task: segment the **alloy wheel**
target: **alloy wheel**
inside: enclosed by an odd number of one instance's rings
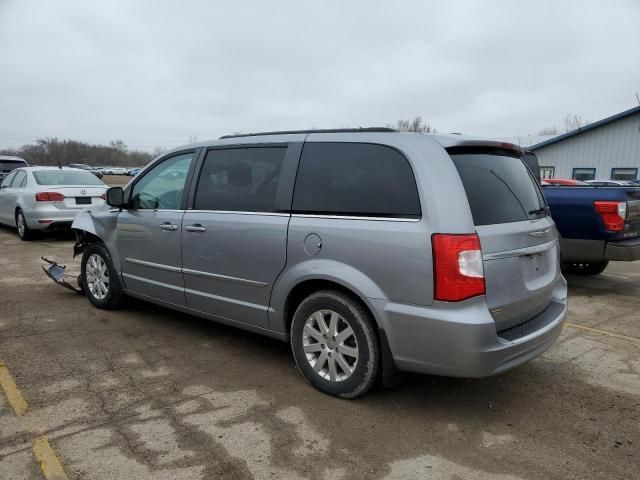
[[[323,309],[315,312],[305,322],[302,338],[303,348],[308,362],[315,372],[327,381],[340,382],[349,378],[354,372],[358,363],[359,353],[358,344],[353,329],[347,320],[335,311]]]
[[[109,289],[109,275],[107,266],[105,260],[98,254],[93,254],[87,259],[86,268],[86,285],[93,297],[98,300],[102,300],[107,296]]]

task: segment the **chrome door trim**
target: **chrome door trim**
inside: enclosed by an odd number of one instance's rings
[[[124,261],[130,263],[148,267],[179,273],[182,273],[182,268],[161,264],[140,260],[132,258],[125,258]]]
[[[311,214],[292,214],[292,217],[297,218],[308,218],[331,219],[354,220],[381,221],[398,222],[402,222],[417,223],[421,221],[421,218],[413,218],[391,217],[355,216],[339,215]]]
[[[271,216],[285,217],[289,217],[290,215],[289,213],[273,212],[263,212],[241,211],[236,211],[214,210],[197,210],[186,210],[186,213],[196,213],[219,214],[229,214],[248,215]]]
[[[482,256],[483,260],[493,260],[514,257],[522,256],[539,254],[549,250],[553,248],[558,244],[558,240],[555,239],[550,242],[544,243],[539,245],[506,251],[493,253],[489,254],[485,254]]]
[[[269,284],[266,283],[235,277],[217,274],[195,270],[182,268],[183,275],[185,274],[197,276],[219,280],[233,282],[251,286],[260,287],[260,288],[265,287]],[[197,293],[195,290],[191,293]]]

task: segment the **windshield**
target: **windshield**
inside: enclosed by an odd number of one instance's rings
[[[467,195],[475,225],[487,225],[523,221],[542,217],[548,214],[546,203],[536,181],[521,159],[499,151],[475,153],[457,153],[453,150],[451,156],[462,180]]]
[[[8,172],[14,170],[14,169],[26,166],[26,162],[18,160],[0,160],[0,171],[3,172]]]
[[[96,176],[89,172],[80,170],[64,170],[57,169],[59,170],[37,170],[32,172],[37,184],[42,185],[73,186],[105,186]]]

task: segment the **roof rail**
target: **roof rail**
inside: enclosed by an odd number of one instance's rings
[[[297,130],[276,131],[260,132],[241,134],[232,134],[221,136],[220,139],[225,139],[243,137],[247,137],[269,135],[301,134],[320,133],[347,133],[370,132],[396,132],[396,129],[385,127],[365,127],[361,128],[353,128],[331,129],[319,129]]]

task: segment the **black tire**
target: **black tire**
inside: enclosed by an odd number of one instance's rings
[[[19,238],[23,241],[27,241],[31,240],[34,236],[32,230],[30,230],[27,224],[23,213],[21,209],[18,209],[15,216],[16,228],[17,229]]]
[[[81,280],[79,281],[87,297],[94,306],[101,309],[116,309],[120,307],[124,300],[124,292],[123,292],[110,256],[105,246],[101,243],[93,243],[84,250],[81,265]],[[105,295],[103,291],[99,294],[94,292],[91,287],[91,283],[87,280],[87,264],[93,256],[97,256],[104,262],[108,276],[108,285]]]
[[[570,268],[570,272],[581,275],[600,275],[607,267],[610,261],[600,261],[602,262],[578,263],[571,264]]]
[[[363,306],[341,291],[323,290],[312,294],[303,300],[294,313],[291,328],[291,346],[294,358],[301,373],[309,383],[322,392],[342,398],[355,398],[367,392],[376,382],[381,363],[379,341],[375,327],[375,323],[370,314]],[[345,378],[337,381],[326,378],[322,375],[329,375],[329,359],[325,356],[326,368],[319,373],[315,371],[304,349],[305,333],[305,325],[311,316],[321,311],[336,312],[342,318],[338,321],[345,332],[347,324],[354,333],[341,344],[336,344],[331,338],[323,337],[332,344],[322,344],[322,350],[309,354],[321,356],[326,351],[329,356],[333,355],[334,363]],[[337,357],[343,362],[347,359],[351,362],[352,374],[341,368]],[[357,359],[345,353],[344,346],[353,351],[354,344],[357,352]],[[315,347],[320,341],[313,337]],[[330,313],[326,312],[326,318],[331,318]],[[343,349],[341,354],[339,348]]]

